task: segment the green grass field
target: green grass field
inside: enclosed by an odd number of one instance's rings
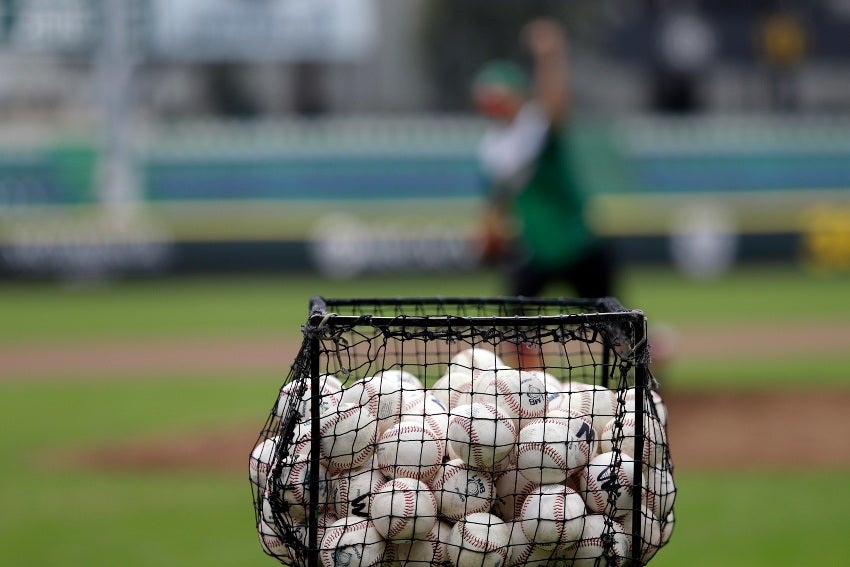
[[[42,567],[59,565],[188,566],[274,565],[256,542],[247,473],[93,472],[44,461],[49,451],[127,440],[255,423],[258,432],[286,371],[237,375],[146,375],[127,369],[134,379],[119,381],[61,373],[32,380],[4,373],[0,359],[0,461],[4,481],[0,485],[0,564]],[[0,283],[0,347],[199,337],[299,336],[309,296],[492,295],[500,291],[495,273],[476,273],[461,276],[371,277],[349,282],[328,281],[307,277],[144,280],[85,287],[45,283]],[[850,501],[850,470],[808,470],[798,466],[788,470],[707,472],[682,468],[678,471],[677,527],[671,543],[659,552],[652,566],[742,565],[753,566],[840,565],[847,561],[843,538],[850,525],[841,503]],[[850,324],[850,300],[846,276],[818,279],[786,268],[739,271],[715,282],[692,282],[663,271],[629,271],[621,298],[627,306],[644,309],[652,321],[662,321],[684,328],[698,327]],[[677,388],[760,387],[793,386],[802,372],[814,377],[812,383],[835,388],[850,388],[847,353],[816,358],[804,352],[773,358],[716,356],[675,362],[671,372]]]

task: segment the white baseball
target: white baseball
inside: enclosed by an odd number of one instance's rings
[[[648,417],[653,414],[653,407],[655,411],[655,414],[663,426],[667,426],[667,409],[659,393],[654,390],[645,390],[644,406]],[[636,405],[635,400],[636,396],[636,392],[635,388],[628,388],[624,393],[625,409],[627,413],[634,413]]]
[[[523,370],[523,373],[531,374],[537,377],[544,383],[547,394],[551,400],[553,394],[554,394],[563,392],[564,385],[560,380],[550,373],[546,371],[537,369],[539,370]]]
[[[368,518],[370,501],[371,497],[387,479],[379,469],[367,465],[361,468],[345,472],[329,480],[329,495],[328,499],[334,510],[337,517],[356,516]]]
[[[573,558],[573,567],[619,567],[629,555],[627,538],[615,522],[610,530],[605,525],[605,517],[599,513],[585,516],[583,530],[579,541],[571,548],[569,553]],[[612,542],[611,552],[615,558],[613,563],[609,563],[604,557],[605,548],[604,537],[605,533],[610,533]]]
[[[639,516],[639,529],[640,539],[639,543],[642,557],[645,562],[649,560],[661,546],[663,526],[650,509],[644,505],[641,505]],[[630,509],[622,518],[621,523],[626,534],[630,550],[634,543],[632,539],[634,515]]]
[[[581,391],[594,389],[592,385],[576,380],[569,380],[562,382],[562,393],[568,394]]]
[[[320,377],[323,382],[323,386],[326,386],[336,391],[342,391],[343,387],[342,381],[336,376],[332,374],[327,374]]]
[[[466,516],[456,523],[452,530],[448,549],[450,559],[455,567],[502,567],[507,560],[508,547],[510,543],[510,529],[501,519],[491,514],[485,513],[474,513]]]
[[[371,496],[370,511],[375,529],[387,540],[408,540],[424,538],[436,524],[437,514],[435,498],[427,484],[412,478],[396,478],[386,482]]]
[[[330,474],[337,475],[343,471],[358,468],[368,462],[374,451],[374,447],[377,437],[377,421],[375,417],[367,408],[350,404],[340,404],[336,411],[331,411],[321,416],[319,422],[321,437],[320,446],[322,455],[326,461],[326,466]]]
[[[542,418],[546,413],[548,405],[548,397],[545,384],[538,373],[507,369],[493,371],[494,379],[487,381],[483,386],[481,392],[473,393],[473,401],[477,402],[488,403],[496,407],[514,420]]]
[[[439,520],[424,538],[406,542],[397,542],[394,555],[395,563],[409,567],[430,567],[434,565],[440,565],[448,559],[446,545],[440,538],[440,532],[450,532],[451,526]]]
[[[450,366],[452,369],[459,368],[471,372],[474,370],[487,370],[508,367],[494,351],[488,348],[480,346],[476,346],[459,352],[450,359]]]
[[[296,541],[302,547],[287,547],[287,554],[286,558],[288,562],[296,563],[300,562],[305,550],[310,547],[309,526],[306,522],[288,524],[288,532]],[[317,545],[320,547],[327,527],[338,520],[335,516],[327,514],[320,514],[317,523]]]
[[[540,546],[552,549],[569,547],[577,541],[581,535],[585,510],[585,503],[579,494],[566,486],[558,484],[550,484],[537,487],[525,498],[520,514],[520,526],[527,538]]]
[[[488,470],[511,453],[517,440],[517,432],[511,420],[502,412],[489,404],[473,403],[455,408],[450,419],[448,435],[449,442],[455,454],[474,469]]]
[[[377,392],[375,385],[372,381],[361,378],[349,384],[342,390],[341,395],[340,404],[350,404],[367,407],[373,415],[377,415],[378,405]]]
[[[436,381],[428,391],[446,408],[451,409],[458,395],[459,388],[472,380],[472,372],[459,367],[454,368],[450,367],[446,374]]]
[[[319,553],[319,557],[323,567],[372,567],[380,564],[383,560],[386,544],[371,522],[360,517],[353,516],[340,519],[327,527],[321,542]]]
[[[378,410],[376,414],[378,418],[378,433],[382,433],[394,425],[399,421],[405,393],[410,394],[411,392],[424,393],[423,385],[416,376],[404,370],[390,369],[382,371],[365,380],[372,382],[374,388],[378,393]]]
[[[474,402],[478,396],[482,395],[485,391],[496,379],[496,370],[474,370],[467,380],[462,378],[460,380],[452,382],[452,388],[449,394],[449,406],[451,411],[461,406],[467,405]]]
[[[659,469],[649,468],[646,476],[647,482],[644,488],[643,494],[644,501],[657,518],[665,518],[669,515],[673,508],[677,491],[673,475],[671,470],[664,468]]]
[[[264,440],[257,445],[252,452],[249,461],[249,475],[250,481],[261,489],[265,489],[271,462],[274,457],[276,447],[279,437],[274,437]]]
[[[488,474],[470,469],[460,458],[444,463],[431,486],[432,486],[440,515],[452,521],[456,521],[471,513],[489,511],[493,502],[494,492],[493,482]]]
[[[270,524],[261,519],[258,524],[257,529],[260,542],[265,553],[276,558],[291,559],[290,549],[283,539]]]
[[[570,411],[570,394],[561,392],[554,396],[550,395],[548,399],[547,412],[558,411]]]
[[[583,415],[589,416],[592,420],[597,437],[606,423],[616,415],[617,405],[617,397],[615,392],[609,389],[598,386],[592,386],[588,389],[582,390],[570,393],[570,397],[569,408]]]
[[[382,385],[385,381],[387,384],[385,389],[390,392],[395,390],[410,391],[423,391],[424,387],[422,383],[416,376],[409,372],[401,369],[394,368],[381,371],[376,375],[380,377]]]
[[[280,390],[274,412],[279,418],[283,418],[291,411],[298,412],[302,417],[297,421],[304,423],[309,422],[312,415],[312,389],[309,380],[305,384],[299,381],[286,383]],[[334,386],[332,382],[320,378],[321,382],[319,405],[321,414],[338,405],[342,396],[341,391]],[[303,392],[299,392],[300,388],[304,388]]]
[[[634,412],[623,415],[621,422],[621,429],[617,428],[617,417],[608,420],[599,433],[599,452],[609,452],[613,451],[615,443],[619,441],[621,452],[631,456],[635,456],[636,424],[636,418]],[[643,424],[644,436],[641,462],[651,467],[656,467],[665,463],[666,453],[666,435],[662,426],[658,421],[644,415]]]
[[[612,501],[615,509],[611,511],[613,516],[619,516],[632,509],[634,500],[635,472],[634,460],[623,454],[617,467],[615,453],[607,452],[600,454],[593,458],[579,477],[580,491],[586,502],[588,509],[594,512],[601,513],[607,510]],[[641,486],[645,485],[645,480],[641,479]]]
[[[576,414],[561,411],[551,413],[546,419],[534,421],[522,428],[519,433],[517,447],[517,466],[521,474],[533,482],[539,484],[557,484],[565,481],[568,476],[588,463],[595,450],[593,429],[587,422]]]
[[[401,413],[403,392],[407,389],[416,391],[421,390],[421,383],[418,388],[406,386],[410,380],[419,381],[415,377],[404,371],[396,370],[384,370],[369,378],[364,379],[366,390],[376,393],[377,397],[370,400],[371,408],[376,408],[374,412],[378,419],[378,429],[379,435],[397,423]]]
[[[311,499],[310,486],[312,478],[309,453],[294,453],[284,460],[279,468],[280,472],[277,482],[269,486],[267,490],[274,488],[275,492],[269,497],[281,503],[283,515],[296,521],[304,520],[308,515]],[[323,512],[328,499],[327,470],[320,464],[318,469],[319,507]]]
[[[402,397],[404,390],[402,375],[398,372],[383,371],[373,376],[361,379],[354,382],[342,392],[341,403],[350,403],[368,408],[369,412],[376,417],[378,421],[377,425],[379,434],[398,422],[401,411]]]
[[[509,524],[510,532],[510,542],[508,553],[507,565],[510,567],[549,567],[549,561],[553,553],[552,547],[539,546],[528,539],[521,528],[520,522],[512,522]]]
[[[671,511],[666,518],[662,525],[661,544],[662,546],[668,543],[672,535],[675,525],[675,516],[673,511]]]
[[[400,423],[410,422],[419,424],[430,428],[436,433],[439,438],[445,440],[447,434],[449,421],[450,417],[447,406],[444,406],[441,401],[431,394],[427,393],[420,397],[411,399],[405,398],[405,404],[402,409],[402,413],[400,419]]]
[[[511,467],[497,477],[494,483],[496,497],[492,507],[492,512],[504,520],[509,521],[520,516],[522,504],[529,493],[538,486],[520,473],[517,467]]]
[[[387,429],[379,438],[376,451],[378,464],[382,472],[392,478],[413,478],[430,482],[440,469],[444,454],[443,443],[439,435],[430,428],[416,423],[408,422],[401,422]]]

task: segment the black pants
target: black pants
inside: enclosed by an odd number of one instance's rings
[[[574,261],[565,265],[547,269],[537,267],[528,262],[522,262],[509,269],[509,277],[510,294],[517,296],[536,297],[541,295],[547,286],[554,283],[564,283],[570,285],[578,298],[593,298],[615,296],[615,269],[611,251],[604,243],[596,243]]]

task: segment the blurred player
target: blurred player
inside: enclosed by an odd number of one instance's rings
[[[504,261],[508,269],[508,290],[511,295],[540,296],[549,284],[559,282],[569,283],[576,297],[600,297],[614,295],[614,269],[610,253],[592,231],[585,217],[586,199],[571,161],[568,134],[570,108],[567,42],[562,28],[550,20],[536,20],[523,29],[521,40],[533,57],[533,81],[530,89],[521,68],[511,63],[499,60],[489,63],[478,73],[473,84],[473,100],[478,111],[497,122],[483,137],[479,151],[482,169],[487,183],[489,207],[485,215],[485,228],[482,246],[485,259]]]

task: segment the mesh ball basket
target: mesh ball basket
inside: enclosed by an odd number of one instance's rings
[[[645,565],[670,538],[674,522],[675,487],[666,431],[667,413],[650,371],[646,319],[642,311],[625,309],[613,298],[587,299],[475,298],[331,299],[311,298],[301,346],[249,458],[249,469],[258,535],[264,551],[284,564],[335,567],[375,566]]]

